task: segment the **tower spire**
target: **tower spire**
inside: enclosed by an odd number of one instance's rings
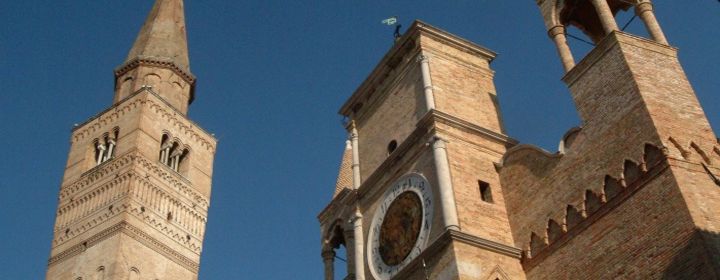
[[[189,58],[183,0],[156,0],[124,63],[115,70],[115,76],[116,90],[114,103],[118,103],[139,90],[149,87],[168,103],[183,114],[187,113],[188,106],[194,99],[195,76],[189,70]]]
[[[157,0],[154,5],[143,26],[134,44],[127,57],[126,63],[138,58],[143,58],[165,60],[172,62],[184,70],[189,70],[189,57],[188,52],[183,0]]]

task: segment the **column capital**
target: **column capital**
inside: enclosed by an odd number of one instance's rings
[[[428,142],[427,144],[432,146],[434,149],[446,149],[446,143],[448,143],[449,142],[445,139],[438,136],[433,136]]]
[[[566,33],[566,26],[562,25],[556,25],[548,29],[548,36],[551,38],[553,38],[559,35],[565,35]]]
[[[639,15],[645,12],[652,11],[653,11],[654,7],[652,3],[649,1],[640,1],[642,2],[638,2],[635,6],[635,11],[636,15]]]
[[[429,62],[430,58],[429,56],[423,53],[421,53],[417,56],[416,61],[421,63],[425,63]]]

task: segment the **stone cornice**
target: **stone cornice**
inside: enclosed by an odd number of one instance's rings
[[[317,217],[321,224],[324,222],[328,221],[328,217],[332,216],[336,211],[336,209],[344,205],[349,205],[353,197],[357,198],[357,195],[352,195],[357,193],[356,191],[348,189],[344,189],[339,193],[338,193],[324,209],[319,213]]]
[[[152,237],[138,228],[133,226],[128,223],[123,221],[100,232],[87,239],[86,241],[70,248],[51,257],[48,262],[49,267],[59,263],[69,258],[80,254],[89,248],[105,240],[118,234],[124,234],[134,239],[149,248],[161,254],[177,264],[194,273],[198,273],[199,267],[198,263],[184,256],[180,253],[167,246],[160,241]]]
[[[479,135],[485,138],[504,145],[507,147],[518,145],[518,141],[504,134],[493,131],[485,128],[473,123],[454,116],[450,114],[434,109],[428,113],[418,122],[418,126],[429,128],[436,125],[434,123],[441,123]]]
[[[114,70],[115,78],[119,77],[126,73],[132,69],[141,66],[147,66],[163,68],[169,69],[175,72],[182,78],[187,82],[192,85],[196,82],[196,77],[188,70],[184,68],[179,66],[171,59],[156,57],[143,56],[139,56],[122,64]]]
[[[431,242],[431,244],[417,257],[412,261],[397,274],[393,279],[408,279],[412,274],[423,270],[422,266],[423,260],[427,260],[439,256],[441,252],[454,242],[458,242],[489,251],[514,258],[519,260],[522,255],[522,250],[517,248],[459,231],[448,229],[441,235]]]
[[[452,240],[456,241],[479,248],[483,249],[508,256],[513,258],[520,259],[522,255],[522,250],[518,248],[500,243],[480,237],[473,235],[460,231],[452,230],[448,230],[445,235],[449,235]]]

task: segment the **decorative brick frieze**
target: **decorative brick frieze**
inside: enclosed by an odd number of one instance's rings
[[[209,201],[206,197],[195,190],[190,182],[178,174],[169,170],[163,166],[136,153],[129,153],[91,170],[85,173],[77,181],[61,187],[60,196],[61,204],[58,211],[64,210],[65,204],[77,204],[77,202],[68,202],[67,199],[72,197],[80,192],[85,191],[95,183],[104,179],[109,175],[115,175],[108,184],[117,184],[128,178],[119,177],[118,171],[129,166],[139,167],[141,171],[151,174],[162,181],[173,189],[177,193],[185,197],[200,209],[205,210],[209,207]]]
[[[118,234],[124,234],[136,240],[144,245],[148,248],[158,253],[163,255],[172,261],[193,272],[197,273],[199,269],[199,264],[187,257],[144,232],[138,228],[133,226],[127,222],[123,221],[104,230],[92,236],[83,242],[53,256],[48,261],[49,266],[55,265],[67,259],[80,254],[89,248],[105,240]]]
[[[185,117],[185,115],[167,104],[160,96],[149,88],[146,87],[139,90],[115,105],[97,115],[84,123],[77,126],[73,132],[72,142],[78,142],[97,133],[94,132],[107,130],[107,126],[114,126],[121,117],[131,112],[144,107],[149,109],[162,118],[157,121],[165,123],[181,132],[187,139],[194,142],[199,147],[203,147],[213,154],[215,150],[215,144],[211,142],[214,137],[203,130],[193,122]]]

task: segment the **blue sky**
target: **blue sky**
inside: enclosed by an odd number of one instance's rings
[[[189,0],[185,1],[192,72],[198,77],[196,100],[190,108],[190,117],[219,138],[209,219],[199,279],[321,279],[320,231],[316,216],[331,198],[345,136],[337,110],[369,73],[392,44],[392,28],[381,25],[380,20],[395,14],[406,27],[416,18],[499,52],[499,56],[493,64],[502,112],[509,135],[525,143],[532,143],[554,152],[564,131],[580,123],[567,90],[561,80],[562,68],[533,1],[450,0],[446,1],[368,1],[353,0],[283,1],[251,1]],[[151,6],[151,0],[101,1],[0,0],[0,83],[3,91],[0,95],[0,147],[0,240],[0,279],[43,279],[49,253],[58,192],[67,155],[72,124],[80,123],[111,105],[113,93],[113,69],[123,62]],[[714,0],[698,0],[689,5],[686,1],[656,1],[656,14],[671,44],[680,48],[680,59],[713,127],[720,128],[720,47],[720,4]],[[578,57],[589,49],[580,42],[570,41]],[[636,20],[627,30],[644,35],[641,22]],[[623,14],[619,19],[621,27],[629,17]]]

